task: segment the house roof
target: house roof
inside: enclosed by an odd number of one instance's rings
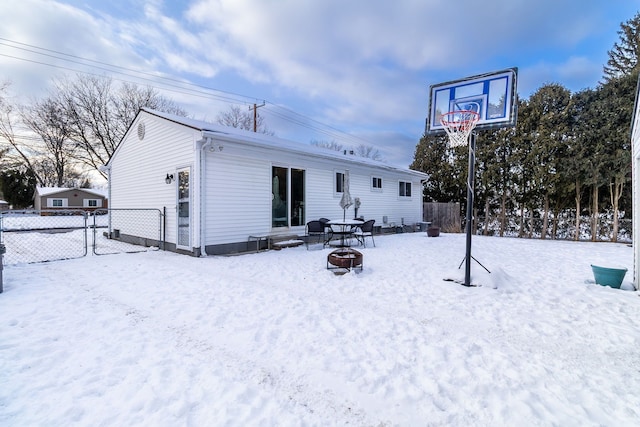
[[[80,191],[85,192],[99,196],[104,198],[108,198],[108,190],[104,189],[77,188],[48,187],[36,187],[36,192],[34,193],[34,197],[39,195],[40,196],[46,196],[55,194],[67,191]]]
[[[147,113],[202,132],[204,136],[222,137],[226,139],[230,139],[257,146],[280,149],[303,154],[310,156],[331,159],[356,164],[385,169],[393,171],[407,173],[425,179],[429,176],[423,172],[392,166],[380,161],[353,155],[346,155],[340,152],[308,144],[296,142],[265,134],[252,132],[236,128],[211,123],[204,121],[183,117],[146,108],[140,110]]]

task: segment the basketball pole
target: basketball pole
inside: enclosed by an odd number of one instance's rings
[[[465,267],[465,277],[464,286],[471,287],[471,263],[472,257],[471,255],[473,211],[474,193],[474,177],[475,173],[474,168],[475,162],[476,134],[472,131],[470,135],[468,161],[467,194],[466,219],[466,244]]]

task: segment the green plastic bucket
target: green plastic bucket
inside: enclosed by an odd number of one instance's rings
[[[605,286],[609,286],[613,288],[620,288],[623,280],[626,274],[627,270],[626,268],[609,268],[591,265],[595,280],[596,283]]]

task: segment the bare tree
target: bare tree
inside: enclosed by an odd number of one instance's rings
[[[21,117],[24,124],[42,139],[43,144],[39,162],[31,166],[39,170],[35,173],[40,176],[41,183],[62,187],[71,169],[75,151],[75,147],[70,140],[71,130],[67,119],[54,99],[48,98],[21,110]]]
[[[310,143],[315,146],[322,148],[324,148],[335,151],[344,151],[344,145],[334,140],[329,141],[323,140],[312,140]]]
[[[70,128],[70,137],[75,145],[75,156],[81,162],[102,174],[99,168],[108,162],[140,108],[146,107],[183,116],[188,114],[172,101],[162,96],[152,88],[140,88],[134,84],[123,84],[119,89],[114,89],[112,78],[79,75],[73,80],[63,79],[55,82],[56,90],[55,99]]]
[[[252,131],[254,130],[254,115],[250,110],[243,111],[240,106],[231,105],[228,110],[218,114],[217,119],[217,123],[222,125],[245,130]],[[257,132],[263,134],[272,135],[276,134],[273,131],[269,130],[265,123],[264,118],[258,113],[256,113],[256,120],[255,127]]]
[[[330,141],[318,140],[312,140],[311,145],[332,150],[341,152],[348,153],[361,157],[368,158],[375,160],[382,161],[383,159],[381,154],[378,149],[373,146],[364,144],[359,145],[354,148],[348,148],[334,140]]]
[[[362,157],[369,158],[380,161],[382,160],[382,156],[379,150],[374,147],[370,145],[360,144],[354,150],[356,155]]]
[[[24,141],[35,142],[24,137],[18,136],[14,128],[19,121],[19,114],[17,110],[11,103],[7,101],[7,91],[10,84],[6,82],[0,85],[0,140],[2,140],[2,150],[4,151],[3,162],[5,167],[20,171],[28,170],[32,172],[38,184],[43,186],[43,181],[36,171],[35,162],[38,157],[38,152],[34,148],[35,145],[25,144]]]

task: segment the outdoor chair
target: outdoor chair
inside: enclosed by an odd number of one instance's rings
[[[355,236],[359,243],[366,247],[366,237],[370,237],[372,241],[374,248],[375,246],[375,241],[373,235],[374,226],[375,220],[368,220],[361,225],[357,227],[356,231],[352,234]]]
[[[313,220],[306,223],[305,238],[305,243],[308,250],[309,245],[309,241],[314,238],[318,239],[316,243],[323,242],[323,249],[326,242],[326,233],[325,224],[319,220]]]
[[[325,233],[327,233],[328,234],[332,229],[331,225],[327,224],[330,222],[330,219],[324,218],[320,218],[319,220],[323,225],[325,229]]]

